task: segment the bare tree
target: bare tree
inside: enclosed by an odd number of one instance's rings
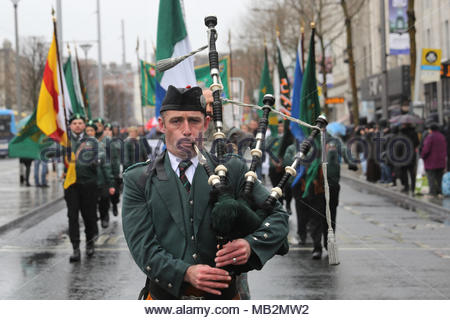
[[[411,90],[411,101],[413,101],[415,88],[415,82],[416,60],[417,51],[416,44],[416,37],[415,20],[416,22],[414,6],[415,2],[414,0],[408,0],[407,17],[408,15],[408,29],[410,44],[410,68]]]
[[[353,18],[359,13],[365,1],[366,0],[354,0],[349,2],[345,0],[341,0],[340,3],[344,14],[347,39],[347,51],[348,57],[349,73],[351,85],[352,95],[352,109],[353,121],[355,125],[359,125],[359,105],[357,92],[356,77],[356,70],[355,61],[353,49],[352,22]],[[349,11],[349,7],[354,9]]]
[[[23,79],[22,83],[23,89],[23,102],[24,110],[31,112],[37,107],[42,80],[48,53],[49,47],[48,45],[42,37],[33,37],[24,38],[22,53],[22,68],[23,72],[22,75]]]

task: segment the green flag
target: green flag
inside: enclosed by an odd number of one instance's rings
[[[229,89],[229,55],[219,61],[219,67],[220,77],[222,82],[223,88],[223,97],[230,98]],[[210,69],[209,64],[199,66],[195,67],[195,75],[199,86],[203,86],[207,88],[212,84],[212,79],[210,75]]]
[[[27,119],[25,124],[14,138],[9,142],[8,149],[9,153],[9,157],[14,158],[25,158],[40,159],[41,152],[46,148],[53,144],[53,141],[47,137],[44,133],[40,131],[36,124],[36,109],[31,116]]]
[[[320,105],[318,95],[315,64],[315,44],[314,40],[315,30],[313,27],[311,35],[308,58],[303,77],[301,96],[300,119],[301,120],[310,124],[314,124],[316,119],[320,114]],[[317,175],[320,165],[320,156],[317,156],[310,164],[307,171],[306,178],[305,193],[304,191],[303,197],[307,196],[309,191],[309,187]],[[306,138],[311,133],[311,129],[304,127],[302,129]],[[316,146],[320,146],[320,139],[318,135],[315,140]]]
[[[75,79],[75,74],[76,76],[77,72],[78,71],[73,69],[73,63],[71,55],[70,54],[66,62],[63,67],[65,80],[66,80],[67,87],[71,103],[72,109],[74,113],[78,113],[84,116],[85,116],[85,112],[83,106],[78,99],[77,94],[75,83],[75,81],[79,81]]]
[[[277,64],[278,68],[280,92],[280,103],[282,107],[288,111],[292,110],[291,109],[290,90],[290,85],[286,70],[285,69],[282,60],[280,47],[278,43],[277,44],[277,48],[278,62]]]
[[[155,101],[156,79],[156,72],[155,65],[146,62],[140,59],[141,81],[141,103],[142,107],[149,106],[155,106]]]
[[[282,60],[280,45],[279,39],[277,37],[277,49],[278,63],[277,63],[279,79],[280,97],[280,106],[279,110],[286,114],[290,114],[291,109],[290,88],[290,83],[285,69]],[[284,126],[284,131],[281,143],[278,154],[279,157],[283,157],[288,146],[292,144],[294,140],[293,136],[290,130],[290,121],[286,119],[283,124]]]
[[[263,98],[265,94],[273,94],[274,92],[269,70],[267,52],[267,48],[264,49],[265,57],[264,64],[261,76],[259,94],[258,105],[261,106],[263,105]]]
[[[263,69],[261,75],[259,94],[258,105],[261,106],[263,105],[263,99],[265,94],[274,94],[273,84],[271,79],[269,69],[267,52],[267,48],[264,49],[265,57]],[[274,138],[278,135],[277,130],[278,118],[275,113],[269,113],[269,129],[271,130],[271,134]],[[259,110],[258,113],[261,118],[262,115],[262,111]]]
[[[80,101],[82,101],[82,105],[84,106],[85,112],[86,114],[87,112],[87,117],[88,119],[92,119],[92,114],[90,109],[88,96],[87,89],[84,84],[83,79],[81,74],[81,70],[79,61],[77,53],[77,50],[75,50],[76,66],[77,71],[78,75],[78,80],[81,97]]]

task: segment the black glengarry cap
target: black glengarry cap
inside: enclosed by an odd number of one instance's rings
[[[167,89],[166,95],[162,103],[161,112],[172,110],[183,111],[199,111],[206,114],[206,101],[203,95],[201,87],[177,88],[171,85]]]

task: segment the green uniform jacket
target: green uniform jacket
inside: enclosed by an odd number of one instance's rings
[[[136,139],[128,137],[124,142],[124,156],[123,167],[124,171],[133,164],[146,161],[148,159],[145,148],[140,138],[136,138]]]
[[[196,169],[190,194],[187,193],[170,165],[169,157],[164,153],[155,159],[153,166],[148,163],[137,164],[126,171],[124,175],[124,186],[122,214],[124,235],[131,253],[136,263],[147,276],[177,298],[181,295],[181,288],[186,270],[190,265],[201,264],[215,266],[214,259],[217,251],[215,234],[211,228],[209,193],[211,189],[207,182],[208,178],[205,169],[199,164]],[[261,268],[279,249],[288,233],[288,216],[278,201],[274,211],[254,233],[245,237],[252,249],[252,253],[246,266],[248,270]],[[242,160],[233,157],[226,164],[228,171],[227,175],[235,197],[241,192],[244,184],[244,175],[248,170]],[[270,193],[259,183],[255,183],[254,196],[257,203],[262,204]]]
[[[103,188],[109,188],[115,186],[114,182],[114,178],[112,172],[112,165],[111,160],[107,158],[106,149],[106,142],[109,137],[105,137],[100,141],[97,140],[98,144],[98,163],[97,172],[98,176],[97,183],[98,187]]]
[[[266,150],[269,154],[269,165],[270,167],[274,167],[274,165],[271,160],[278,161],[282,159],[279,159],[279,152],[281,145],[281,143],[283,136],[276,136],[278,137],[269,136],[265,144]]]
[[[76,183],[81,184],[96,184],[99,186],[108,186],[112,187],[113,184],[110,165],[105,162],[105,153],[104,149],[97,139],[92,137],[87,137],[86,135],[78,136],[71,134],[71,145],[73,153],[76,154],[83,143],[85,143],[82,150],[79,153],[76,162]]]
[[[76,183],[83,184],[96,184],[97,182],[98,151],[95,150],[99,148],[98,147],[95,142],[96,139],[90,138],[83,134],[81,137],[73,134],[71,136],[71,143],[72,151],[77,155],[78,150],[84,141],[86,143],[84,149],[79,152],[78,160],[77,158],[76,163]]]

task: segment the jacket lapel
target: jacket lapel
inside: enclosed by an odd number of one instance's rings
[[[167,209],[172,217],[174,221],[179,228],[183,235],[185,235],[185,229],[184,225],[183,214],[182,201],[179,196],[177,182],[170,166],[168,156],[164,156],[159,159],[157,159],[155,165],[155,169],[157,174],[154,183],[155,189],[163,200]]]
[[[194,201],[193,207],[194,213],[194,232],[196,236],[200,226],[202,222],[207,211],[208,206],[210,197],[209,196],[211,189],[208,183],[208,176],[203,166],[199,163],[196,169],[193,181]]]

